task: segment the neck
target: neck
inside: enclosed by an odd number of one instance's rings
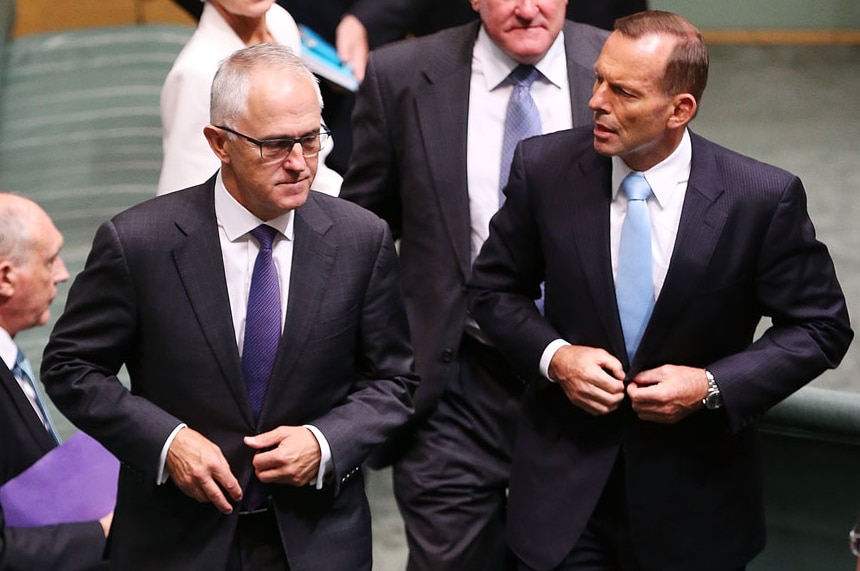
[[[265,15],[258,18],[241,16],[229,12],[216,2],[212,2],[214,7],[247,47],[261,43],[274,41],[273,37],[267,28]]]

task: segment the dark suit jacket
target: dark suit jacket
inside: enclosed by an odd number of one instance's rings
[[[470,296],[471,309],[484,330],[525,373],[538,377],[530,388],[512,470],[508,528],[511,547],[532,567],[541,571],[555,566],[572,549],[592,511],[618,455],[622,450],[632,537],[643,568],[675,571],[732,569],[747,563],[765,544],[758,441],[754,421],[776,403],[843,358],[852,337],[845,303],[827,248],[815,239],[802,182],[791,174],[734,153],[692,134],[692,166],[675,246],[664,285],[633,363],[628,363],[615,299],[609,244],[611,160],[594,152],[590,129],[578,129],[525,140],[516,152],[505,205],[491,222],[491,234],[475,264]],[[726,406],[718,411],[701,410],[672,426],[639,421],[626,400],[613,414],[594,417],[571,405],[558,387],[536,375],[540,356],[549,343],[556,338],[609,351],[622,361],[629,377],[663,363],[708,368],[718,381]],[[546,320],[536,312],[532,300],[546,279]],[[754,342],[757,323],[766,315],[774,324]]]
[[[252,453],[241,437],[286,425],[315,424],[331,445],[333,469],[325,489],[271,485],[275,510],[292,571],[371,569],[370,517],[360,467],[370,450],[410,416],[414,378],[406,318],[400,295],[397,257],[386,225],[370,213],[338,199],[312,192],[306,204],[295,211],[295,239],[287,317],[275,368],[258,425],[252,418],[235,339],[214,212],[214,177],[205,184],[142,203],[99,227],[87,264],[69,292],[66,310],[54,329],[44,357],[42,377],[49,394],[70,420],[90,433],[121,460],[117,505],[111,533],[111,562],[120,569],[207,570],[224,568],[239,515],[222,516],[211,504],[201,504],[183,494],[172,482],[155,485],[159,454],[170,432],[181,420],[219,445],[244,489],[253,473]],[[130,391],[115,376],[124,363],[130,376]]]
[[[353,118],[355,149],[340,195],[372,210],[386,220],[401,243],[400,248],[404,290],[416,356],[416,369],[423,380],[416,396],[416,409],[421,413],[432,409],[447,385],[457,376],[456,358],[466,320],[466,282],[470,274],[470,220],[467,175],[466,138],[472,51],[479,27],[477,22],[429,36],[383,47],[371,53],[366,79],[361,86]],[[591,113],[587,106],[593,82],[593,65],[607,33],[589,26],[566,22],[564,32],[574,125],[591,124]]]
[[[0,571],[11,569],[24,569],[62,571],[80,571],[100,568],[106,538],[99,522],[91,522],[28,528],[10,528],[5,526],[2,509],[0,505]],[[0,486],[18,475],[55,447],[54,442],[6,365],[0,360],[0,442]]]

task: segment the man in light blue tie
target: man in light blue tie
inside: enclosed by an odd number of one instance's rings
[[[56,446],[58,440],[28,360],[13,339],[21,331],[46,324],[50,316],[49,306],[57,294],[57,284],[66,281],[69,275],[59,253],[64,240],[46,213],[34,202],[14,194],[0,193],[0,485],[21,473]],[[102,556],[111,519],[108,515],[101,521],[26,528],[5,527],[0,505],[0,569],[19,569],[73,571],[107,568]]]
[[[653,10],[618,20],[596,63],[591,101],[594,126],[525,140],[514,155],[505,204],[491,222],[490,235],[475,264],[470,290],[470,309],[482,328],[530,382],[512,468],[508,536],[522,571],[646,571],[734,571],[742,569],[765,545],[756,418],[826,369],[838,365],[852,338],[844,297],[826,247],[816,239],[801,181],[794,175],[722,148],[689,131],[707,81],[708,55],[700,32],[681,16]],[[546,280],[545,316],[535,311],[532,294]],[[761,318],[770,318],[771,328],[756,336]]]

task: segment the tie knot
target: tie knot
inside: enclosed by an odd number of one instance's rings
[[[31,366],[28,360],[22,351],[19,349],[17,353],[13,372],[16,376],[23,377],[28,380],[32,380],[34,378]]]
[[[21,350],[19,349],[16,356],[15,365],[16,366],[20,368],[23,368],[26,361],[27,361],[25,356]]]
[[[509,74],[508,79],[509,83],[519,87],[530,88],[533,82],[539,77],[540,73],[534,66],[522,64],[517,67]]]
[[[653,191],[642,173],[638,172],[631,172],[622,182],[621,187],[630,201],[635,200],[647,200]]]
[[[262,224],[251,231],[250,233],[258,242],[261,250],[271,250],[274,239],[278,231],[272,227],[265,224]]]

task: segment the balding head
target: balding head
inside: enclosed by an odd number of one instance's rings
[[[57,294],[56,285],[68,279],[69,275],[59,254],[63,244],[62,236],[44,210],[33,201],[11,193],[0,193],[0,326],[13,336],[22,330],[47,323],[50,316],[49,306]]]
[[[34,202],[21,196],[10,193],[0,193],[0,259],[11,259],[17,264],[23,264],[32,248],[32,238],[34,234],[35,224],[39,219],[48,215]]]

